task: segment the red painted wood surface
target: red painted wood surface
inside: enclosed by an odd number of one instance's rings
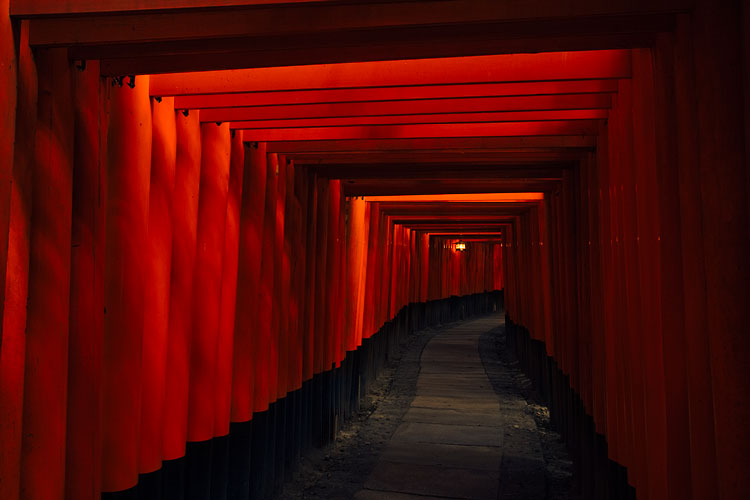
[[[408,61],[389,61],[266,68],[197,73],[187,78],[182,74],[154,75],[152,95],[179,95],[259,91],[335,88],[379,87],[491,82],[515,82],[615,78],[625,78],[630,76],[630,61],[627,51],[587,51],[566,53],[512,54],[461,58],[424,59]]]
[[[168,343],[167,354],[167,379],[164,408],[163,451],[164,460],[173,460],[184,456],[187,437],[189,381],[192,331],[192,315],[185,312],[192,311],[193,277],[196,255],[201,159],[200,125],[197,111],[187,114],[176,112],[176,129],[177,145],[172,217],[173,244],[172,249]]]
[[[159,23],[171,14],[134,1],[96,7],[90,2],[65,2],[52,7],[70,14],[22,21],[0,15],[4,67],[0,185],[0,260],[3,315],[0,347],[0,497],[90,498],[135,486],[138,474],[184,456],[186,442],[227,435],[229,421],[245,422],[313,377],[335,366],[410,303],[504,288],[507,315],[545,346],[607,441],[609,457],[626,467],[640,498],[741,498],[747,466],[747,360],[750,355],[742,314],[747,298],[748,9],[739,3],[669,1],[643,5],[535,2],[525,7],[548,19],[510,22],[504,6],[464,0],[423,5],[387,2],[360,16],[362,5],[288,6],[286,23],[262,23],[281,6],[191,11],[205,2],[174,3],[182,19],[202,19],[203,23]],[[507,39],[488,56],[445,57],[489,50],[490,42],[458,37],[459,42],[428,44],[435,58],[169,74],[116,81],[98,79],[99,72],[128,67],[201,69],[212,49],[220,67],[230,51],[235,65],[247,51],[226,38],[198,47],[205,39],[233,33],[276,36],[266,54],[248,65],[363,57],[359,46],[326,55],[319,47],[326,25],[348,40],[366,26],[400,44],[393,26],[405,26],[416,41],[426,20],[448,19],[450,26],[501,19]],[[558,35],[558,45],[626,47],[615,50],[532,53]],[[52,4],[15,1],[9,8],[33,17]],[[298,43],[302,33],[315,35],[303,51],[275,45]],[[588,13],[556,25],[553,16]],[[116,10],[100,17],[85,14],[91,8]],[[545,35],[542,42],[523,39],[533,33]],[[527,53],[499,55],[510,46]],[[325,12],[342,14],[310,23]],[[366,57],[381,58],[385,44]],[[416,55],[413,40],[402,48]]]
[[[3,315],[0,336],[0,439],[4,444],[0,457],[0,475],[4,478],[0,483],[0,496],[17,499],[20,491],[22,431],[24,388],[25,356],[29,263],[30,255],[29,250],[31,223],[32,179],[36,129],[38,95],[37,88],[37,71],[31,50],[28,45],[28,26],[25,22],[20,28],[17,67],[18,90],[17,99],[17,112],[14,118],[15,142],[12,160],[12,182],[10,186],[8,250],[5,272]]]
[[[2,117],[0,128],[4,132],[0,141],[0,186],[0,269],[5,269],[7,264],[10,226],[11,184],[13,178],[14,146],[16,123],[15,111],[18,104],[18,67],[17,50],[15,44],[13,27],[9,15],[9,0],[3,0],[0,4],[0,38],[0,63],[6,70],[0,82],[0,92],[4,97]],[[6,273],[0,271],[0,314],[4,308],[5,285]],[[0,324],[0,344],[2,339],[2,328]],[[26,28],[26,37],[28,37],[28,22]],[[26,39],[22,44],[27,45]]]
[[[167,353],[169,325],[170,289],[172,264],[172,237],[173,199],[175,184],[177,137],[173,98],[165,98],[159,101],[152,99],[152,126],[151,179],[149,193],[149,214],[145,272],[146,278],[151,285],[144,290],[144,337],[150,340],[143,343],[141,426],[139,448],[139,473],[153,472],[161,467],[162,455],[162,436],[164,421],[164,398],[167,374]]]
[[[189,385],[187,440],[192,441],[204,441],[214,437],[215,403],[218,339],[220,313],[226,217],[230,170],[231,144],[230,132],[227,124],[204,123],[200,126],[201,154],[199,200],[197,221],[196,248],[192,288],[192,330]]]
[[[97,64],[93,63],[84,70],[74,72],[75,138],[75,155],[74,159],[71,252],[70,320],[69,326],[67,424],[66,437],[66,483],[65,494],[66,498],[99,499],[101,492],[101,406],[102,396],[101,383],[103,335],[103,268],[105,206],[102,192],[105,188],[106,170],[106,144],[102,144],[99,131],[105,116],[104,108],[106,87],[101,86]],[[157,469],[161,464],[161,453],[155,459]],[[154,442],[160,449],[160,439]]]
[[[259,412],[267,410],[270,403],[276,399],[278,353],[277,348],[277,340],[274,334],[274,316],[277,312],[273,307],[273,303],[276,296],[275,291],[276,281],[274,277],[277,264],[277,254],[276,245],[278,160],[276,155],[268,155],[266,164],[265,205],[262,230],[260,268],[260,278],[257,291],[258,313],[258,322],[252,326],[256,331],[256,343],[254,343],[255,397],[254,411]]]
[[[252,419],[255,397],[255,367],[258,354],[258,291],[260,284],[267,169],[265,143],[245,145],[245,152],[239,227],[239,236],[236,308],[235,312],[234,335],[232,391],[232,422],[244,422]]]
[[[218,339],[215,387],[216,395],[216,411],[214,429],[214,436],[226,436],[229,432],[229,425],[232,418],[232,390],[236,308],[238,284],[239,252],[242,194],[245,163],[245,148],[239,136],[235,133],[231,138],[231,153],[225,229],[219,323],[217,335]],[[247,356],[248,352],[242,352],[242,356]]]
[[[39,74],[39,96],[32,178],[32,189],[35,194],[32,201],[29,246],[29,267],[25,357],[20,495],[30,497],[53,497],[62,495],[65,485],[65,449],[68,361],[66,356],[69,336],[70,260],[74,135],[73,85],[72,74],[64,50],[50,50],[35,55]]]
[[[152,135],[148,77],[136,77],[132,89],[129,84],[113,87],[111,96],[109,128],[107,138],[107,184],[106,239],[104,281],[104,328],[102,392],[103,396],[102,431],[102,491],[117,491],[133,487],[138,481],[138,457],[144,317],[145,254],[143,250],[147,244],[148,214]]]

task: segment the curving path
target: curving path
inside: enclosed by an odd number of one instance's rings
[[[503,323],[499,314],[468,321],[446,329],[431,339],[422,352],[416,394],[401,423],[383,450],[376,466],[355,498],[359,500],[400,500],[437,498],[483,500],[545,498],[544,460],[540,450],[526,447],[518,453],[512,436],[528,424],[534,426],[533,419],[518,411],[512,401],[501,401],[494,389],[487,372],[494,369],[483,364],[479,351],[480,336]],[[514,464],[525,463],[523,475],[514,474]]]

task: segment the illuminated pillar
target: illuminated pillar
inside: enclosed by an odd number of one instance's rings
[[[167,356],[172,252],[172,205],[174,189],[177,145],[174,98],[152,99],[152,128],[151,179],[149,202],[148,238],[145,269],[147,280],[144,290],[144,330],[139,472],[148,473],[159,470],[162,460],[162,435]]]
[[[67,403],[70,261],[74,135],[73,131],[74,121],[71,67],[65,49],[55,49],[36,53],[39,76],[39,94],[33,167],[30,246],[23,411],[23,431],[21,465],[21,498],[63,498],[65,482],[65,446]]]
[[[105,237],[104,233],[106,173],[105,167],[106,137],[102,132],[100,123],[104,115],[101,104],[107,87],[102,88],[98,61],[89,61],[85,68],[74,72],[75,86],[75,160],[73,184],[70,318],[66,468],[66,499],[99,500],[101,493],[101,395],[101,386],[104,308],[103,299],[103,282]]]
[[[0,483],[0,498],[18,499],[20,489],[23,403],[27,309],[32,201],[31,197],[38,99],[36,66],[28,42],[28,21],[21,24],[19,37],[17,109],[15,115],[15,142],[12,160],[12,179],[10,197],[7,266],[0,271],[5,274],[1,341],[0,347],[0,436],[4,451],[0,455],[0,475],[4,478]],[[12,51],[12,43],[7,48]]]
[[[164,401],[163,455],[165,461],[174,461],[184,456],[187,438],[188,404],[192,326],[192,313],[193,273],[195,264],[201,161],[201,148],[199,112],[186,110],[175,112],[177,145],[172,213],[172,250],[167,361],[167,380]],[[182,474],[179,469],[172,471],[171,467],[165,472],[165,484],[177,489],[182,487]],[[175,495],[180,496],[179,491],[175,491]]]
[[[106,239],[104,282],[104,331],[102,391],[103,395],[102,442],[103,456],[102,471],[102,489],[108,492],[124,490],[136,485],[138,478],[138,453],[141,393],[141,378],[143,327],[144,250],[147,240],[147,233],[152,132],[148,77],[127,78],[122,87],[117,86],[112,89],[109,130],[108,129]]]

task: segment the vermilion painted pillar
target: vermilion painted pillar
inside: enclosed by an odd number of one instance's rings
[[[388,321],[391,317],[391,302],[393,262],[394,248],[394,229],[390,216],[382,215],[381,225],[382,243],[382,247],[380,267],[382,277],[380,281],[380,303],[378,323],[378,327]]]
[[[192,330],[190,363],[186,460],[186,491],[190,498],[212,498],[211,474],[214,466],[219,470],[224,459],[218,443],[215,450],[213,441],[215,424],[216,382],[219,322],[221,298],[225,225],[231,149],[229,123],[220,124],[207,122],[201,124],[201,160],[196,252],[193,275],[192,310],[186,314],[192,314]],[[217,487],[215,495],[222,495]]]
[[[677,138],[677,116],[674,86],[674,41],[671,35],[661,35],[657,40],[657,45],[652,51],[654,66],[655,98],[655,125],[657,148],[657,159],[661,166],[658,173],[660,216],[662,291],[662,312],[667,423],[668,483],[670,498],[691,498],[691,460],[689,423],[685,328],[684,285],[682,278],[682,264],[683,254],[681,231],[692,230],[693,223],[681,228],[679,189],[680,183]]]
[[[289,307],[289,256],[286,252],[285,241],[286,210],[287,186],[287,172],[285,157],[272,154],[269,159],[275,166],[277,173],[275,201],[276,205],[274,240],[274,269],[273,288],[274,314],[272,328],[272,344],[275,348],[276,355],[272,359],[274,366],[276,383],[271,394],[272,402],[284,397],[287,391],[287,382],[289,335],[288,327]]]
[[[268,154],[269,167],[274,173],[274,190],[272,196],[274,204],[271,234],[271,243],[273,250],[267,261],[272,265],[272,273],[270,277],[270,327],[268,336],[269,348],[269,403],[277,402],[279,389],[283,385],[282,378],[282,350],[286,342],[286,326],[281,317],[281,309],[278,305],[282,299],[286,302],[287,298],[281,296],[284,254],[283,238],[285,218],[285,191],[286,187],[285,170],[282,163],[283,159],[277,154]]]
[[[315,322],[314,339],[314,375],[330,368],[325,365],[326,355],[326,309],[327,285],[327,249],[329,243],[328,230],[328,223],[329,219],[328,214],[330,201],[328,181],[324,179],[317,179],[317,212],[315,262],[315,301],[314,318]]]
[[[29,271],[29,244],[30,240],[32,179],[37,117],[37,77],[36,66],[28,42],[28,20],[21,24],[19,40],[17,113],[15,113],[15,141],[9,211],[9,226],[7,266],[0,270],[6,277],[4,284],[4,305],[0,335],[0,415],[0,440],[3,444],[3,451],[0,455],[0,475],[4,478],[0,483],[0,498],[18,499],[20,486],[23,403],[28,285]]]
[[[324,351],[323,371],[329,370],[336,361],[338,351],[337,346],[337,316],[341,308],[337,301],[338,289],[338,272],[339,262],[337,258],[339,253],[339,226],[340,204],[340,182],[332,179],[329,184],[327,193],[329,198],[327,216],[326,266],[325,280],[326,284],[322,297],[324,297],[325,325],[323,332],[324,338],[323,353]]]
[[[102,87],[98,61],[89,61],[85,68],[74,72],[75,88],[75,157],[73,184],[70,319],[66,455],[66,498],[98,500],[101,494],[101,389],[103,326],[103,297],[105,189],[106,176],[104,156],[106,135],[102,132],[103,110],[101,104],[105,97]]]
[[[275,333],[273,329],[275,272],[274,267],[277,249],[275,244],[276,222],[277,187],[277,162],[271,160],[277,156],[269,154],[267,160],[264,219],[261,245],[262,249],[260,279],[257,298],[258,302],[258,321],[255,327],[257,343],[254,343],[255,369],[255,399],[254,412],[261,412],[267,410],[272,397],[275,399],[276,381],[277,374],[276,369],[277,357],[276,346],[272,340]]]
[[[267,168],[266,143],[248,143],[245,148],[245,163],[243,176],[242,199],[240,212],[236,306],[235,311],[232,388],[232,422],[246,422],[252,418],[255,390],[255,365],[258,331],[258,290],[260,286],[261,259],[263,236]]]
[[[696,94],[690,20],[689,15],[679,16],[676,33],[674,94],[677,101],[676,114],[678,143],[680,212],[682,222],[691,228],[681,232],[685,340],[688,386],[688,408],[690,432],[692,494],[695,499],[712,497],[718,488],[712,385],[710,361],[708,320],[706,306],[706,279],[703,244],[702,207],[699,203],[701,184],[697,135]]]
[[[224,239],[231,147],[231,140],[228,122],[220,125],[211,122],[201,124],[201,160],[196,254],[193,274],[192,307],[192,342],[190,363],[187,441],[205,441],[214,437],[215,399],[215,380],[218,340],[219,316],[222,283]]]
[[[303,342],[303,380],[310,380],[315,373],[315,346],[316,318],[315,301],[317,286],[316,282],[317,274],[317,259],[318,215],[319,199],[317,189],[318,182],[314,175],[307,174],[304,188],[307,192],[305,224],[306,228],[305,261],[305,286],[304,305]]]
[[[704,259],[709,350],[710,355],[719,499],[742,498],[747,492],[747,472],[750,468],[747,447],[750,442],[750,406],[747,401],[750,348],[750,338],[747,334],[747,305],[750,301],[750,208],[750,187],[748,183],[748,169],[750,154],[748,148],[744,105],[747,91],[747,81],[743,81],[743,67],[747,68],[747,53],[743,51],[742,29],[748,30],[746,8],[743,2],[725,2],[718,4],[704,0],[695,2],[694,31],[695,98],[700,180],[701,225]]]
[[[363,307],[364,273],[366,269],[366,259],[365,252],[366,248],[365,215],[367,203],[363,199],[353,198],[348,200],[349,212],[347,237],[346,268],[346,320],[345,331],[348,336],[346,351],[354,350],[359,344],[358,338],[361,334],[361,328]]]
[[[0,309],[1,316],[4,308],[4,302],[6,273],[5,272],[8,255],[10,213],[14,158],[14,146],[18,97],[17,77],[18,65],[13,29],[9,15],[9,0],[1,0],[0,5],[0,67],[5,68],[0,81],[0,95],[3,95],[3,108],[0,115],[0,128],[3,132],[0,142]],[[0,345],[2,342],[2,325],[0,325]]]
[[[142,378],[142,399],[139,460],[139,472],[148,473],[160,469],[162,460],[162,432],[164,421],[164,399],[167,374],[167,355],[172,254],[172,203],[174,190],[177,144],[174,98],[151,100],[152,123],[151,177],[149,195],[148,241],[144,251],[145,257],[144,316],[144,332]]]
[[[492,261],[493,265],[492,285],[492,290],[502,290],[504,285],[503,280],[503,273],[502,266],[503,254],[502,250],[503,246],[502,243],[496,243],[492,245]]]
[[[639,266],[641,274],[641,294],[644,325],[650,332],[643,335],[645,375],[649,383],[645,385],[644,399],[646,414],[648,481],[649,498],[667,498],[666,413],[661,304],[661,273],[659,257],[661,249],[661,235],[659,229],[658,180],[656,176],[656,151],[653,110],[654,101],[652,60],[649,52],[644,50],[633,51],[633,79],[634,91],[633,122],[639,126],[634,128],[634,142],[636,177],[638,193]]]
[[[341,342],[339,322],[343,309],[339,300],[339,283],[341,263],[340,217],[341,213],[341,192],[340,181],[331,179],[329,187],[328,238],[326,273],[328,284],[326,288],[326,324],[327,344],[324,369],[328,370],[338,362]]]
[[[416,242],[419,234],[415,231],[409,230],[408,252],[409,272],[409,284],[407,300],[410,303],[418,301],[418,292],[420,283],[419,276],[419,267],[415,264],[417,261],[417,255]]]
[[[346,316],[345,300],[346,292],[346,253],[347,249],[346,242],[346,233],[345,210],[340,208],[339,218],[338,261],[339,268],[338,271],[338,285],[337,300],[340,305],[339,312],[337,318],[337,332],[339,355],[338,353],[337,367],[346,356],[348,340],[352,332],[345,330]],[[345,203],[345,198],[342,191],[340,191],[340,207],[343,207]]]
[[[108,492],[129,489],[137,484],[139,430],[141,399],[141,376],[143,329],[144,250],[147,240],[147,233],[152,130],[148,77],[136,77],[134,81],[112,89],[109,127],[108,132],[106,234],[104,285],[104,297],[105,301],[102,392],[103,396],[102,443],[102,488]]]
[[[214,436],[220,438],[213,441],[212,456],[211,495],[219,500],[230,498],[234,500],[248,498],[250,491],[251,427],[247,419],[231,426],[232,418],[233,376],[234,371],[236,307],[238,284],[239,250],[242,196],[246,148],[242,141],[242,133],[231,131],[231,154],[224,237],[223,259],[215,379],[215,401]],[[245,361],[250,357],[250,351],[241,354]],[[244,396],[249,402],[250,396],[249,390]]]
[[[366,282],[363,324],[363,338],[369,338],[376,331],[375,320],[375,303],[378,299],[376,284],[376,269],[379,235],[379,227],[380,215],[377,203],[368,203],[370,210],[369,232],[367,246],[367,266],[365,282]]]
[[[216,399],[216,410],[214,428],[214,436],[226,436],[229,432],[229,424],[231,419],[232,407],[233,366],[236,307],[238,284],[239,251],[241,212],[245,158],[245,147],[240,133],[233,133],[231,140],[231,152],[224,243],[221,297],[217,352],[215,393]],[[249,352],[243,352],[243,356],[249,356]]]
[[[304,283],[304,230],[301,221],[302,210],[299,199],[300,179],[300,173],[296,172],[294,166],[291,161],[287,161],[287,184],[286,211],[287,215],[285,224],[284,241],[285,253],[289,259],[288,280],[283,284],[286,288],[286,293],[289,298],[288,331],[289,341],[287,369],[288,369],[288,391],[294,391],[300,388],[302,384],[302,342],[300,326]]]
[[[602,332],[603,342],[604,394],[606,394],[606,425],[604,434],[607,436],[609,457],[616,460],[618,456],[619,442],[616,430],[618,425],[617,404],[616,366],[614,340],[614,320],[613,315],[614,293],[613,260],[612,256],[613,238],[611,231],[611,197],[610,174],[610,159],[613,154],[614,144],[610,144],[608,150],[609,156],[599,163],[599,171],[600,187],[599,194],[600,232],[602,255],[601,261],[602,277],[602,299],[603,327]]]
[[[65,482],[65,447],[67,392],[70,265],[73,153],[74,148],[72,76],[66,50],[57,49],[38,52],[36,58],[39,71],[39,104],[32,178],[33,192],[30,238],[30,248],[23,411],[23,433],[21,463],[21,496],[25,498],[63,498]]]
[[[595,167],[590,172],[592,187],[590,194],[591,238],[592,254],[591,252],[592,282],[591,286],[592,294],[592,356],[594,377],[592,381],[592,390],[594,398],[593,416],[596,432],[604,436],[606,429],[606,403],[605,390],[606,386],[604,329],[603,298],[602,257],[605,248],[602,233],[603,222],[600,207],[603,201],[602,184],[600,177],[600,172],[608,158],[608,137],[606,131],[606,126],[600,126],[598,147],[596,153]]]
[[[400,225],[396,225],[389,222],[389,235],[391,239],[391,244],[389,250],[389,269],[387,286],[389,291],[388,310],[387,319],[393,318],[397,309],[398,295],[399,270],[400,264],[399,260],[400,256],[400,245],[403,227]]]
[[[419,233],[419,251],[421,268],[420,273],[419,301],[425,301],[429,300],[429,285],[430,263],[429,235],[426,233]]]
[[[292,280],[291,285],[295,303],[291,322],[294,333],[293,357],[294,375],[294,390],[300,389],[305,378],[303,368],[304,363],[303,359],[306,354],[304,348],[305,344],[306,328],[305,310],[307,291],[305,284],[307,277],[307,234],[310,228],[305,224],[306,192],[306,177],[302,171],[294,171],[294,189],[295,194],[294,201],[294,231],[291,235],[291,247],[292,265],[291,272]],[[294,164],[289,167],[294,170]]]
[[[172,231],[173,237],[171,271],[167,365],[167,380],[164,401],[163,460],[174,460],[184,456],[187,437],[188,411],[188,391],[192,329],[192,314],[193,272],[195,264],[201,161],[200,121],[198,111],[177,111],[176,116],[176,126],[177,146],[173,203]]]

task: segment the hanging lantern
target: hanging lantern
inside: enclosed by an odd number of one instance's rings
[[[464,242],[459,240],[455,245],[455,250],[459,252],[462,252],[466,250],[466,243]]]

